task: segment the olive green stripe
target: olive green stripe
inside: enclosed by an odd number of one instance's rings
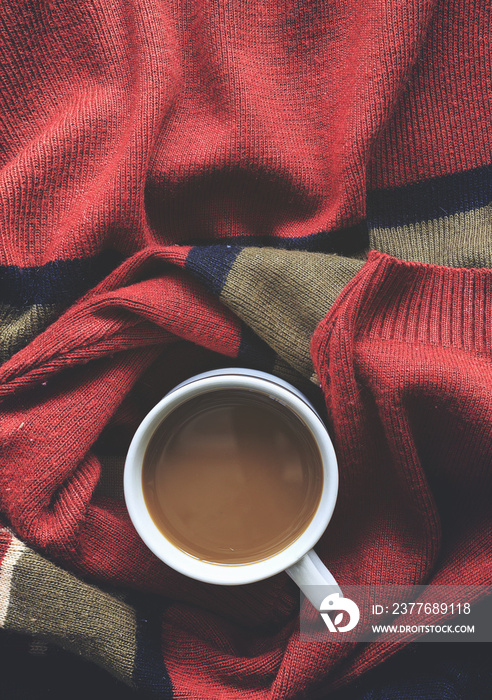
[[[12,581],[10,601],[5,621],[5,629],[41,637],[69,651],[77,653],[98,664],[126,683],[131,684],[136,646],[136,621],[133,609],[120,600],[80,580],[27,548],[16,564]]]
[[[309,378],[299,372],[281,358],[277,357],[274,364],[273,370],[273,374],[296,386],[300,391],[306,394],[313,390],[313,384],[318,387],[320,384],[319,380],[315,372]]]
[[[59,304],[51,304],[47,305],[35,304],[26,308],[19,308],[6,304],[0,304],[0,363],[6,362],[13,355],[28,344],[32,339],[38,335],[64,311],[65,307]]]
[[[370,240],[372,248],[406,261],[413,261],[453,267],[480,268],[492,268],[492,206],[489,205],[468,211],[447,215],[431,220],[394,227],[370,229]]]
[[[242,250],[236,258],[228,274],[221,293],[221,300],[263,339],[268,343],[281,358],[308,379],[312,377],[314,371],[310,354],[311,337],[316,327],[329,310],[341,291],[363,266],[364,261],[321,253],[282,250],[267,248],[248,247]]]

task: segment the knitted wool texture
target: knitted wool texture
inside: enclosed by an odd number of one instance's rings
[[[333,520],[316,549],[341,584],[491,583],[490,455],[492,451],[491,280],[491,7],[485,0],[367,3],[191,1],[18,2],[4,4],[0,25],[1,83],[0,182],[0,508],[5,527],[0,531],[0,627],[43,638],[95,662],[129,685],[162,698],[279,699],[322,695],[353,680],[399,650],[393,643],[344,648],[328,642],[311,647],[298,638],[298,591],[285,574],[245,587],[219,588],[186,579],[155,559],[135,534],[121,499],[122,464],[131,435],[147,411],[175,384],[201,370],[233,364],[271,371],[296,383],[325,413],[340,462],[340,494]]]

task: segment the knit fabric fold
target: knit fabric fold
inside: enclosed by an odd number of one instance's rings
[[[489,504],[492,485],[488,467],[492,436],[489,387],[491,368],[490,299],[492,279],[490,271],[445,268],[401,261],[373,252],[317,328],[312,341],[313,362],[327,401],[329,422],[340,463],[340,494],[333,520],[316,549],[342,584],[489,584],[492,573],[490,551],[491,526]],[[92,494],[99,466],[96,462],[94,476],[88,477],[89,462],[58,476],[66,479],[54,506],[47,497],[44,512],[40,496],[34,497],[25,480],[22,492],[6,485],[15,481],[6,471],[3,490],[10,494],[3,511],[18,508],[16,526],[26,540],[50,552],[61,565],[119,587],[162,595],[168,602],[163,611],[154,610],[168,639],[159,650],[174,688],[185,697],[212,697],[222,692],[231,697],[293,697],[329,679],[332,687],[359,675],[398,649],[397,643],[362,646],[357,652],[326,642],[314,650],[300,640],[294,616],[298,594],[285,575],[255,585],[222,591],[219,599],[213,587],[186,580],[160,564],[137,538],[119,501]],[[22,452],[36,434],[37,471],[27,470],[34,484],[56,485],[54,457],[40,448],[53,445],[54,454],[60,453],[56,432],[69,436],[84,450],[84,443],[72,429],[64,433],[53,423],[53,434],[33,432],[33,418],[44,415],[43,403],[26,412],[8,446]],[[53,421],[56,407],[67,420],[71,413],[87,443],[94,441],[93,424],[104,424],[113,402],[110,386],[123,387],[120,379],[103,385],[96,404],[86,403],[87,413],[81,411],[80,391],[66,390],[78,408],[71,411],[59,389],[49,405]],[[57,600],[39,613],[40,634],[54,609],[60,617],[71,596],[57,593]],[[7,629],[22,629],[18,598],[7,599]],[[25,605],[35,604],[38,579],[23,573]],[[86,584],[70,578],[69,590],[79,601],[89,595]],[[136,664],[135,646],[116,618],[108,623],[116,627],[133,650],[126,664]],[[209,635],[213,627],[223,640],[210,658]],[[97,375],[84,375],[83,386],[97,392]],[[257,684],[247,691],[236,689],[241,675]],[[440,303],[429,311],[427,302],[439,292]],[[76,527],[74,535],[64,514],[64,504]],[[118,676],[110,658],[97,659]],[[131,365],[141,368],[142,356],[131,355]],[[234,656],[246,645],[248,662]],[[10,581],[22,575],[14,561]],[[130,414],[120,408],[119,421],[129,421]],[[89,621],[81,620],[81,634],[88,634]],[[53,638],[63,646],[68,645],[58,631]],[[17,478],[23,472],[16,452]],[[22,546],[10,539],[10,552]],[[62,454],[74,456],[74,448],[66,448]],[[73,509],[86,498],[83,511]],[[40,475],[49,470],[51,481]],[[95,610],[88,596],[85,604]],[[199,600],[203,612],[194,609]]]
[[[142,418],[175,384],[199,372],[232,365],[269,371],[292,382],[314,403],[334,440],[340,468],[340,494],[332,521],[315,549],[341,584],[491,584],[491,451],[492,137],[491,5],[486,0],[357,2],[197,0],[106,0],[73,2],[17,0],[3,4],[0,19],[0,616],[0,629],[82,656],[137,692],[158,698],[264,700],[327,697],[353,687],[402,648],[394,642],[363,645],[309,644],[299,634],[299,591],[285,573],[248,586],[218,587],[185,578],[156,559],[135,533],[122,498],[123,464],[130,440]]]

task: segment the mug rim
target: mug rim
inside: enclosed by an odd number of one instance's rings
[[[327,527],[335,507],[338,491],[338,470],[335,452],[326,428],[310,402],[294,387],[272,375],[243,369],[239,372],[232,368],[228,370],[211,371],[190,378],[173,389],[156,404],[141,422],[131,442],[125,462],[124,473],[124,496],[130,518],[137,532],[148,548],[162,561],[175,570],[191,578],[212,584],[239,585],[261,580],[281,572],[296,562],[315,545]],[[191,398],[222,389],[246,389],[280,401],[290,409],[310,432],[319,450],[323,471],[323,484],[317,509],[308,525],[296,539],[280,551],[262,560],[249,563],[233,564],[223,564],[203,561],[182,550],[167,539],[151,518],[145,503],[142,484],[142,471],[145,453],[151,439],[159,425],[176,409]]]

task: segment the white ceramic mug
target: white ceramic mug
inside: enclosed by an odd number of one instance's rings
[[[139,535],[152,552],[166,564],[189,577],[212,584],[233,585],[246,584],[267,578],[285,570],[298,585],[315,607],[319,609],[319,587],[328,585],[341,594],[338,584],[312,548],[324,532],[332,516],[338,494],[338,471],[336,458],[332,443],[324,425],[311,403],[293,386],[275,376],[259,371],[240,368],[228,368],[199,374],[183,382],[170,391],[146,416],[135,433],[127,455],[124,474],[124,495],[129,515]],[[147,509],[144,498],[142,483],[142,470],[146,449],[156,430],[175,409],[193,397],[224,389],[247,390],[275,399],[290,409],[307,427],[318,446],[323,468],[323,483],[318,507],[313,517],[299,537],[284,549],[261,561],[237,565],[217,564],[198,559],[175,546],[156,526]]]

